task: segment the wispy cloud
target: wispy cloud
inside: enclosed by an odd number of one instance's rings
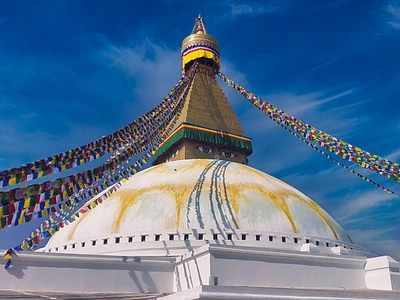
[[[400,211],[398,210],[392,210],[389,212],[385,210],[378,210],[368,213],[368,219],[370,223],[373,223],[392,222],[392,220],[398,220],[400,217]],[[358,225],[363,224],[364,224],[365,220],[365,214],[363,211],[362,213],[347,219],[341,221],[341,224],[347,226],[355,226],[358,228],[363,227]],[[400,230],[400,227],[397,229]],[[391,223],[394,224],[396,223]]]
[[[354,195],[348,195],[343,197],[344,203],[339,212],[340,217],[341,215],[341,220],[346,221],[347,219],[351,219],[354,215],[359,214],[364,211],[367,211],[377,206],[388,205],[397,198],[393,195],[385,193],[381,190],[376,188],[376,189],[366,191],[359,193],[357,197]]]
[[[100,63],[104,63],[108,69],[115,69],[125,74],[134,80],[134,88],[133,93],[136,99],[143,99],[136,102],[136,105],[143,105],[143,108],[152,107],[163,99],[181,76],[180,67],[181,62],[179,49],[171,49],[165,46],[154,43],[148,39],[142,41],[138,43],[132,41],[126,45],[117,45],[112,43],[106,39],[103,39],[103,49],[97,59]]]
[[[106,39],[100,43],[92,39],[86,42],[92,45],[83,50],[82,54],[86,59],[90,58],[94,72],[74,68],[80,63],[79,58],[72,64],[54,61],[50,58],[27,56],[17,59],[14,54],[5,52],[0,53],[7,63],[0,65],[0,81],[4,83],[0,87],[0,153],[9,159],[0,162],[0,170],[25,163],[79,146],[120,128],[145,112],[163,99],[181,76],[179,50],[152,43],[148,40],[139,40],[129,45],[115,45]],[[36,95],[33,102],[31,94]]]
[[[379,255],[388,255],[396,260],[400,261],[400,241],[398,240],[381,238],[386,234],[394,228],[387,228],[383,230],[382,229],[368,230],[353,230],[347,231],[352,238],[355,243],[361,245],[366,248],[373,253]]]
[[[318,108],[318,107],[328,103],[332,101],[352,94],[356,91],[354,88],[341,92],[339,92],[329,96],[325,96],[326,92],[315,92],[302,95],[293,95],[288,94],[286,102],[287,101],[289,105],[288,110],[292,115],[298,116],[304,112],[309,112]],[[285,94],[277,95],[279,99],[275,99],[277,103],[282,103],[282,98],[286,96]],[[275,98],[275,96],[271,96],[271,100]]]
[[[315,71],[331,64],[337,61],[338,61],[344,57],[345,56],[341,56],[337,58],[336,58],[322,64],[317,66],[317,67],[312,68],[310,71]]]
[[[391,28],[396,30],[400,30],[400,2],[396,1],[395,2],[391,1],[390,3],[385,6],[384,5],[384,10],[386,13],[386,18],[387,16],[386,22]]]
[[[353,127],[369,120],[361,115],[354,115],[364,103],[363,101],[349,104],[343,101],[339,101],[342,98],[350,96],[364,89],[366,85],[362,85],[341,91],[342,87],[334,88],[304,94],[286,93],[272,94],[267,97],[271,103],[277,103],[278,107],[288,113],[298,118],[301,118],[303,122],[311,124],[321,130],[329,132],[331,134],[338,135],[342,138],[351,131]],[[326,107],[332,101],[336,101],[333,107]]]
[[[280,9],[278,5],[273,3],[265,4],[261,5],[252,3],[250,2],[251,3],[240,4],[230,3],[230,12],[233,17],[239,16],[242,15],[257,15],[265,13],[274,12]]]
[[[390,154],[386,156],[387,159],[397,161],[395,162],[400,161],[400,148],[394,151]]]
[[[241,2],[237,2],[229,0],[225,0],[221,1],[216,1],[211,4],[225,12],[219,16],[217,23],[227,19],[234,19],[239,17],[250,16],[256,16],[269,13],[275,13],[281,10],[285,6],[287,1],[273,1],[275,0],[267,1],[248,1],[247,3]]]

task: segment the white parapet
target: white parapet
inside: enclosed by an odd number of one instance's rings
[[[12,264],[6,271],[1,265],[0,274],[0,290],[37,291],[89,292],[114,293],[165,293],[172,292],[173,268],[173,259],[166,257],[148,257],[92,255],[52,253],[16,253],[12,258]]]
[[[265,249],[253,247],[234,247],[210,244],[194,250],[189,253],[178,258],[175,265],[175,279],[174,292],[184,291],[202,285],[262,287],[281,287],[335,289],[366,289],[364,268],[367,258],[347,255],[339,255],[327,251],[322,253],[314,252],[301,252],[284,249]]]
[[[368,289],[385,290],[400,291],[400,263],[395,260],[389,256],[381,256],[367,259],[367,262],[365,267],[366,275],[366,285]]]

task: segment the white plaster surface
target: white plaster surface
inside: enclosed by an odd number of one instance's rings
[[[155,166],[139,173],[126,182],[116,193],[99,205],[56,233],[48,243],[48,247],[65,244],[72,240],[85,240],[95,237],[136,232],[202,228],[214,228],[221,233],[226,229],[258,230],[275,232],[294,233],[348,242],[352,242],[341,226],[313,201],[297,190],[283,182],[248,166],[225,161],[198,159],[171,162]]]
[[[22,253],[13,256],[11,266],[8,270],[0,269],[0,290],[70,292],[159,294],[164,293],[174,293],[164,299],[293,299],[400,299],[400,287],[392,284],[399,278],[394,269],[400,264],[389,257],[380,257],[369,259],[349,254],[338,255],[321,252],[300,252],[295,249],[267,249],[234,245],[216,245],[206,244],[195,249],[168,256],[113,256],[42,253]],[[374,276],[368,278],[368,273],[391,267],[390,273],[378,274],[379,280],[375,286],[371,287],[368,281],[375,280]]]

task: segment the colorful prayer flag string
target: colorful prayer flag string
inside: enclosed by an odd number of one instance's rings
[[[132,143],[123,146],[110,157],[107,162],[98,168],[67,177],[37,185],[36,188],[28,187],[24,187],[9,191],[14,195],[26,195],[26,191],[31,189],[33,196],[17,201],[15,198],[7,199],[11,204],[0,208],[0,218],[1,216],[0,228],[19,225],[25,223],[49,213],[49,209],[54,212],[55,207],[60,207],[68,202],[61,203],[69,198],[81,190],[97,184],[95,192],[100,192],[109,186],[103,176],[109,174],[114,174],[116,170],[121,169],[121,164],[128,162],[133,155],[140,151],[132,151]],[[183,107],[190,84],[185,85],[186,88],[179,97],[178,101],[170,111],[169,113],[164,115],[163,122],[153,126],[153,132],[146,134],[147,140],[143,141],[142,151],[159,144],[165,137],[165,132],[171,131]],[[147,162],[149,154],[148,154],[133,166],[138,170],[140,161]],[[192,80],[195,70],[194,68],[188,81]],[[35,195],[34,194],[38,189],[42,192]]]
[[[0,171],[0,188],[13,185],[18,183],[32,180],[49,175],[55,172],[61,172],[78,166],[94,160],[106,154],[114,151],[120,147],[125,143],[129,141],[133,142],[138,138],[144,135],[144,132],[149,130],[149,124],[153,125],[153,120],[157,119],[163,116],[163,112],[176,102],[177,95],[184,89],[188,82],[188,76],[183,75],[182,77],[164,100],[154,108],[134,121],[119,130],[112,133],[95,141],[74,149],[46,158],[17,167],[6,170]],[[193,77],[193,74],[188,75]]]
[[[177,112],[173,115],[173,119],[168,122],[165,130],[161,131],[162,127],[160,127],[157,132],[158,139],[151,150],[129,167],[124,167],[129,164],[129,160],[125,162],[125,164],[114,173],[107,173],[107,177],[103,182],[107,182],[106,189],[102,184],[99,190],[99,184],[95,182],[90,187],[71,196],[69,201],[67,201],[65,206],[61,206],[59,210],[55,212],[44,222],[26,239],[17,247],[23,250],[32,250],[44,239],[51,236],[66,224],[73,222],[82,214],[94,208],[101,203],[121,186],[121,181],[123,181],[137,173],[151,158],[155,151],[154,150],[172,131],[178,119],[185,102],[188,90],[188,88],[181,97],[180,101],[177,106]],[[83,198],[89,199],[88,194],[90,197],[96,192],[99,196],[92,199],[88,204],[84,206],[75,213],[72,212],[79,204]],[[193,72],[195,72],[197,64],[193,66]]]
[[[322,147],[331,152],[347,160],[355,163],[366,169],[374,171],[387,178],[400,182],[400,165],[397,163],[371,153],[347,143],[308,124],[303,123],[302,121],[288,114],[250,92],[221,73],[220,71],[218,75],[227,85],[232,87],[236,90],[243,96],[251,102],[260,110],[276,122],[284,124],[309,141],[316,142]]]
[[[279,122],[277,122],[280,126],[310,147],[316,151],[320,153],[338,165],[342,167],[351,173],[355,174],[355,175],[381,189],[389,194],[392,194],[400,197],[400,194],[397,193],[379,184],[354,170],[349,167],[345,165],[328,154],[318,147],[291,130],[283,124]]]
[[[6,263],[4,268],[7,270],[11,264],[11,259],[13,252],[13,250],[11,249],[9,249],[5,252],[3,260],[6,260]]]
[[[191,73],[185,80],[184,87],[177,96],[179,96],[173,105],[169,106],[168,112],[164,111],[162,117],[154,120],[149,120],[151,131],[143,131],[143,137],[136,143],[129,142],[124,144],[115,151],[116,155],[112,156],[107,162],[98,167],[91,170],[55,180],[50,181],[43,183],[0,192],[0,217],[4,217],[8,214],[34,205],[58,195],[67,193],[69,192],[61,187],[69,185],[70,190],[79,182],[79,185],[84,185],[94,179],[97,180],[100,176],[106,172],[113,171],[123,161],[134,155],[143,151],[148,147],[152,140],[156,139],[161,126],[163,126],[170,121],[176,111],[177,102],[189,85],[193,77],[193,73]],[[15,204],[19,201],[24,201],[24,203]],[[122,149],[127,150],[121,154]]]

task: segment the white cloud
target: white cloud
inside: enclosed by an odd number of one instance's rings
[[[400,162],[400,148],[396,150],[391,153],[385,157],[387,159],[398,162],[399,160]]]
[[[385,210],[377,210],[369,213],[368,214],[368,218],[370,222],[379,223],[386,221],[389,223],[390,220],[399,219],[400,217],[400,211],[398,210],[391,210],[390,212]],[[360,227],[359,225],[366,221],[365,220],[365,215],[366,214],[362,213],[342,221],[341,222],[342,225],[349,226],[356,226]]]
[[[0,86],[0,119],[0,151],[7,159],[0,162],[0,170],[55,154],[81,145],[114,131],[138,117],[163,99],[177,82],[181,75],[179,49],[172,50],[145,40],[132,46],[115,45],[104,39],[100,42],[92,39],[89,43],[97,47],[86,47],[82,55],[91,57],[91,61],[96,67],[96,72],[88,73],[75,70],[73,64],[65,64],[48,59],[28,56],[18,60],[12,53],[1,53],[7,63],[0,66],[0,80],[8,84]],[[36,96],[36,102],[32,102],[25,90],[31,90]],[[118,88],[124,83],[123,92]],[[130,95],[125,92],[132,88]],[[54,128],[59,128],[56,133]]]
[[[400,3],[398,2],[394,2],[396,3],[391,3],[389,4],[384,8],[387,13],[388,13],[389,17],[388,21],[387,19],[387,24],[392,28],[396,30],[399,30],[400,28]]]
[[[297,116],[304,112],[309,112],[309,111],[317,109],[318,107],[337,99],[350,95],[354,93],[355,89],[349,89],[345,91],[337,93],[333,95],[324,97],[325,92],[315,92],[301,95],[297,95],[288,93],[285,93],[277,95],[270,95],[269,97],[273,102],[278,103],[282,103],[282,101],[288,102],[290,106],[290,113]],[[284,101],[283,98],[287,98]]]
[[[349,234],[354,242],[355,243],[362,246],[366,248],[371,252],[378,255],[388,255],[395,259],[395,260],[400,261],[400,240],[385,239],[381,237],[395,228],[387,228],[383,230],[382,229],[372,230],[352,230],[348,231]]]
[[[254,1],[242,2],[238,3],[230,0],[225,0],[221,1],[216,1],[211,4],[222,12],[218,18],[215,22],[220,23],[228,19],[232,19],[245,16],[255,16],[264,14],[269,13],[274,13],[281,10],[283,6],[285,6],[288,1],[282,1],[284,0],[276,1],[260,1],[257,3]]]
[[[336,58],[324,63],[319,65],[316,67],[315,67],[309,71],[315,71],[331,64],[337,61],[338,61],[344,57],[345,56],[341,56],[341,57]]]
[[[376,189],[366,191],[357,193],[357,196],[353,195],[347,195],[342,198],[344,203],[341,207],[338,213],[341,217],[340,219],[344,221],[351,219],[354,215],[364,211],[371,211],[371,209],[377,206],[384,205],[388,205],[398,197],[384,192],[380,189],[376,188]]]
[[[116,45],[104,39],[104,47],[101,53],[102,57],[97,58],[101,61],[105,59],[108,68],[119,70],[134,80],[134,87],[133,94],[135,97],[135,107],[142,109],[152,107],[158,103],[168,94],[171,89],[177,82],[181,75],[179,66],[181,65],[180,53],[178,49],[170,49],[163,45],[156,44],[147,39],[139,43],[135,42],[128,46]]]
[[[336,103],[334,107],[326,107],[326,104],[347,96],[350,96],[363,89],[363,87],[353,87],[353,88],[332,93],[335,89],[331,89],[323,91],[317,91],[303,94],[299,94],[287,92],[267,95],[264,99],[268,99],[268,102],[274,104],[279,103],[278,107],[286,112],[319,129],[341,138],[345,138],[347,134],[352,133],[357,126],[369,121],[370,116],[366,117],[361,114],[354,114],[365,102],[358,102],[350,104]]]
[[[230,3],[230,10],[231,14],[233,17],[243,15],[256,15],[265,13],[272,12],[279,10],[279,6],[272,3],[268,5],[259,5],[252,3],[238,4]]]

